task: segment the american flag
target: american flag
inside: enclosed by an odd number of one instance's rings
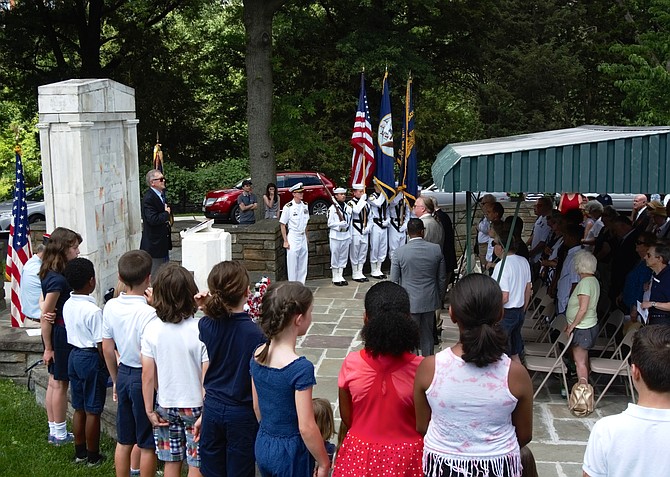
[[[6,272],[11,281],[11,303],[10,307],[12,327],[23,327],[25,317],[21,309],[19,294],[23,266],[31,256],[30,230],[27,211],[26,194],[20,147],[16,146],[15,150],[16,168],[16,181],[13,205],[13,216],[11,221],[6,266]]]
[[[351,143],[353,149],[351,177],[350,181],[352,185],[363,183],[367,186],[370,182],[374,171],[374,150],[369,110],[365,89],[364,73],[361,73],[361,84],[358,107],[352,134]]]

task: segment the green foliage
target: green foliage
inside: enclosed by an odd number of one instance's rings
[[[204,198],[207,191],[229,187],[235,184],[242,179],[249,176],[249,167],[247,159],[230,159],[203,164],[194,170],[190,170],[179,166],[167,159],[164,164],[164,173],[167,180],[167,187],[166,192],[169,202],[172,206],[175,213],[200,210]],[[141,177],[145,176],[151,166],[146,166],[141,172]],[[143,180],[140,188],[145,189]]]
[[[101,452],[107,456],[107,461],[97,468],[89,468],[85,465],[76,465],[72,462],[74,455],[73,445],[54,447],[47,443],[48,428],[46,411],[36,404],[34,394],[6,379],[0,379],[0,425],[4,431],[0,435],[0,467],[2,475],[64,477],[81,476],[92,477],[114,475],[114,449],[115,443],[110,437],[103,435],[101,441]]]
[[[5,200],[12,197],[15,177],[15,153],[14,148],[17,143],[21,146],[23,170],[27,188],[33,187],[41,183],[41,166],[39,148],[36,137],[37,133],[36,125],[37,121],[36,115],[30,120],[22,119],[20,108],[12,101],[0,101],[0,200]]]
[[[666,0],[649,0],[630,4],[630,8],[637,8],[625,12],[630,23],[635,29],[634,41],[627,43],[615,43],[610,49],[615,61],[602,63],[601,70],[607,74],[624,94],[622,105],[632,116],[632,123],[640,125],[666,125],[670,123],[670,2]]]

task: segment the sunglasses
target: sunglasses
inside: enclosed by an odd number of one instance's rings
[[[154,181],[165,182],[165,178],[163,177],[159,178],[155,178],[151,180]]]

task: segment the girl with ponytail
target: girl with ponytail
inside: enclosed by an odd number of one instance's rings
[[[258,427],[258,423],[254,414],[249,363],[257,346],[266,341],[264,334],[243,309],[249,294],[249,276],[244,266],[237,261],[225,261],[214,266],[208,277],[208,291],[199,292],[195,297],[197,303],[206,315],[199,320],[200,340],[205,344],[209,357],[209,367],[204,378],[205,397],[202,417],[196,422],[196,435],[200,442],[201,472],[204,477],[232,476],[251,477],[255,476],[254,447]]]
[[[454,323],[458,325],[460,338],[457,344],[423,360],[417,371],[414,387],[417,429],[424,437],[423,472],[427,476],[462,477],[521,477],[520,448],[531,441],[533,392],[531,380],[525,368],[505,354],[508,338],[499,323],[503,314],[503,294],[497,282],[486,275],[470,274],[461,279],[451,290],[449,312]]]
[[[268,287],[261,306],[260,324],[268,339],[267,343],[258,348],[250,362],[255,413],[260,425],[256,441],[255,456],[261,475],[277,477],[328,477],[330,463],[320,431],[315,420],[312,402],[312,388],[316,383],[313,364],[303,356],[298,356],[295,350],[297,337],[306,334],[312,320],[313,297],[311,291],[299,282],[277,282]]]

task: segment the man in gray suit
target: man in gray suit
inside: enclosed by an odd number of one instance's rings
[[[443,227],[435,219],[433,215],[435,211],[435,204],[432,199],[432,197],[418,197],[415,202],[414,209],[415,216],[422,220],[425,228],[425,232],[423,238],[428,242],[434,243],[439,245],[441,249],[443,248],[444,238],[444,234]]]
[[[410,241],[397,249],[392,259],[390,280],[406,289],[410,298],[410,310],[412,317],[419,325],[421,354],[425,356],[434,355],[434,342],[433,329],[435,317],[435,310],[442,305],[441,301],[445,290],[447,277],[444,256],[439,245],[428,242],[423,238],[425,230],[424,224],[421,219],[413,218],[408,221],[407,231]]]

